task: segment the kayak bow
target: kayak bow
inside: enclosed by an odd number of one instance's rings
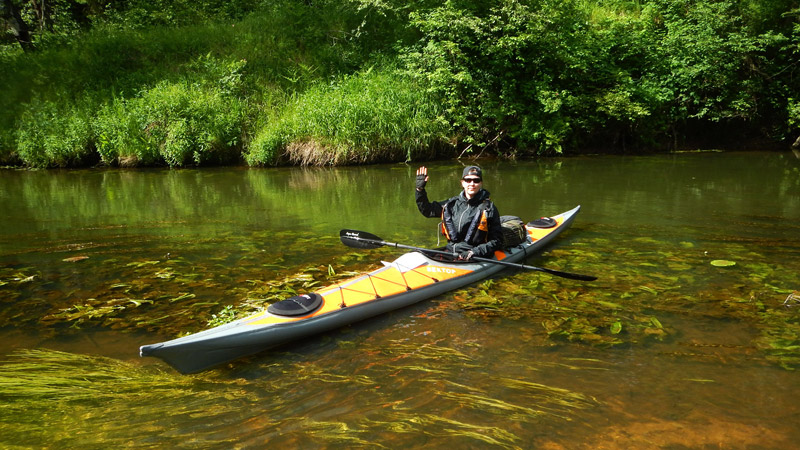
[[[256,314],[191,335],[168,341],[140,347],[140,355],[160,358],[182,373],[193,373],[305,337],[337,328],[407,306],[491,276],[505,267],[497,262],[516,263],[539,251],[571,224],[579,210],[580,206],[553,217],[554,224],[543,228],[527,226],[527,240],[521,244],[495,253],[495,260],[487,261],[453,262],[441,261],[419,251],[412,251],[374,271],[325,287],[314,293],[283,300]]]

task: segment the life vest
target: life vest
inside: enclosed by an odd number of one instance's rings
[[[474,245],[479,245],[488,241],[488,218],[487,211],[492,204],[488,198],[481,203],[470,224],[465,235],[461,236],[455,225],[452,210],[457,198],[447,201],[442,210],[442,221],[440,225],[441,232],[449,242],[465,242]]]

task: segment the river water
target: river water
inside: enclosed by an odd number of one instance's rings
[[[338,243],[339,229],[366,230],[390,241],[423,247],[437,246],[436,221],[418,215],[413,199],[414,166],[394,165],[316,169],[244,168],[153,170],[1,171],[0,178],[0,446],[7,448],[426,448],[792,448],[800,445],[800,378],[800,159],[787,152],[704,152],[649,156],[597,156],[529,161],[483,161],[485,184],[501,212],[530,220],[583,205],[574,225],[528,264],[600,277],[596,282],[579,282],[535,272],[508,270],[489,280],[392,313],[195,375],[181,375],[159,361],[138,358],[138,347],[202,329],[237,312],[246,313],[292,293],[322,286],[399,256],[394,249],[354,250]],[[430,198],[443,199],[457,193],[461,163],[430,163]]]

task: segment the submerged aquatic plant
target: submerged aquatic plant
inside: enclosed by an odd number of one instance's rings
[[[600,407],[600,403],[589,396],[538,381],[535,365],[496,379],[474,357],[458,349],[430,342],[415,346],[403,338],[375,344],[367,340],[349,362],[342,363],[351,350],[334,348],[328,357],[305,357],[287,354],[234,367],[232,371],[213,371],[191,376],[179,375],[155,365],[143,367],[111,358],[46,350],[20,350],[9,355],[0,367],[0,395],[4,406],[0,411],[0,446],[58,447],[69,448],[104,446],[123,447],[147,430],[147,440],[140,445],[149,448],[175,448],[177,444],[203,442],[203,446],[236,447],[235,443],[257,442],[300,439],[323,446],[369,442],[386,433],[394,433],[463,440],[466,446],[489,443],[505,448],[515,448],[521,439],[509,428],[490,425],[512,417],[523,424],[543,420],[570,420],[578,411]],[[327,412],[320,414],[319,396],[327,397],[333,392],[343,392],[336,410],[348,412],[331,421]],[[575,360],[569,370],[592,369]],[[350,391],[359,401],[347,401]],[[420,413],[420,404],[428,406]],[[236,433],[229,431],[235,423]]]
[[[232,261],[228,255],[199,259],[190,254],[179,255],[172,251],[155,258],[149,253],[110,257],[102,252],[92,253],[82,247],[79,257],[57,257],[59,264],[56,274],[34,267],[0,266],[0,302],[14,302],[15,308],[0,309],[0,326],[24,326],[31,324],[49,335],[74,333],[93,328],[107,328],[124,331],[141,329],[171,335],[191,333],[212,324],[222,324],[266,307],[270,303],[303,292],[307,292],[356,274],[353,269],[369,268],[372,258],[367,261],[363,252],[341,254],[337,236],[326,238],[309,231],[290,231],[288,242],[311,242],[323,254],[337,254],[323,264],[299,267],[284,264],[280,253],[271,255],[267,265],[259,248],[242,247],[243,256]],[[206,246],[219,247],[220,239],[235,241],[236,235],[195,242],[195,248]],[[58,277],[59,283],[53,283],[53,277]]]
[[[248,401],[248,393],[242,389],[242,381],[180,376],[150,367],[140,367],[107,357],[84,355],[42,349],[18,351],[9,356],[0,367],[0,396],[3,400],[3,406],[0,410],[0,446],[12,448],[17,446],[43,448],[49,447],[76,448],[97,446],[126,447],[137,430],[145,429],[154,436],[176,432],[170,419],[187,415],[201,415],[207,419],[222,418],[238,410],[240,401]],[[131,414],[133,406],[137,408],[138,414]],[[211,435],[203,439],[214,439]]]
[[[555,342],[575,342],[602,347],[637,344],[667,340],[673,335],[674,327],[663,321],[662,314],[676,316],[699,313],[705,316],[742,319],[754,324],[761,334],[753,343],[767,358],[786,368],[800,367],[800,308],[778,308],[776,294],[784,296],[793,292],[778,286],[789,286],[796,282],[796,272],[786,267],[767,263],[767,256],[754,252],[752,247],[726,242],[700,245],[680,241],[677,246],[669,240],[641,237],[632,239],[627,247],[604,239],[586,239],[568,248],[553,249],[534,264],[559,269],[558,264],[570,263],[568,270],[591,273],[599,260],[603,262],[604,273],[597,282],[588,285],[530,272],[504,273],[490,281],[455,292],[451,306],[465,311],[469,316],[477,318],[499,317],[528,320],[541,324],[542,332]],[[733,267],[736,262],[709,258],[709,254],[722,254],[747,263],[732,271],[720,271],[717,267]]]

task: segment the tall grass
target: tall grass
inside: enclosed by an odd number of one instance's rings
[[[16,137],[17,156],[26,165],[32,167],[66,167],[86,165],[96,161],[96,155],[91,147],[92,138],[91,125],[92,103],[89,99],[71,104],[36,100],[29,104],[28,109],[20,116]]]
[[[94,124],[97,135],[97,145],[101,158],[105,163],[125,166],[166,164],[173,167],[194,164],[198,165],[230,162],[238,160],[242,111],[242,104],[234,97],[228,97],[218,91],[187,83],[161,83],[138,98],[128,99],[118,99],[101,110]]]
[[[239,160],[242,124],[246,107],[242,99],[238,96],[241,86],[241,71],[245,63],[241,61],[227,64],[227,72],[218,74],[209,81],[196,81],[162,82],[133,98],[119,98],[102,108],[94,122],[98,150],[102,159],[106,163],[126,166],[164,164],[174,167],[190,164],[211,164],[231,162]],[[205,65],[215,68],[222,64],[207,58]]]
[[[111,15],[111,19],[82,34],[80,40],[58,47],[45,48],[33,55],[13,54],[3,55],[4,69],[0,75],[0,163],[20,163],[42,167],[86,165],[101,160],[107,164],[176,165],[239,161],[246,142],[243,138],[266,116],[285,116],[284,110],[294,107],[291,101],[311,86],[355,70],[368,60],[379,44],[378,32],[392,33],[364,23],[365,11],[328,0],[311,5],[288,0],[265,4],[255,13],[239,18],[171,26],[166,24],[143,27],[134,19],[140,8]],[[98,99],[90,106],[73,107],[74,98]],[[237,92],[231,93],[219,84],[230,80],[236,78]],[[355,39],[352,32],[370,33],[371,39]],[[244,63],[235,73],[224,73],[230,65]]]
[[[149,113],[139,111],[141,120],[147,120],[146,115],[164,121],[156,115],[159,108],[172,109],[171,120],[181,113],[178,89],[165,89],[167,85],[219,83],[223,76],[209,64],[199,64],[216,41],[226,38],[223,27],[206,26],[167,30],[150,30],[146,33],[105,29],[86,33],[79,45],[48,49],[33,55],[24,55],[8,61],[9,72],[0,74],[0,86],[4,93],[0,98],[0,161],[12,162],[16,159],[29,166],[42,167],[80,166],[94,163],[100,159],[94,147],[103,146],[102,155],[109,157],[109,141],[97,142],[96,131],[109,134],[109,109],[121,113],[125,98],[136,104],[150,102]],[[196,105],[202,97],[216,94],[198,95],[200,91],[208,91],[207,87],[196,87],[185,93],[184,98],[197,97]],[[176,142],[185,133],[175,127],[172,131]],[[160,162],[155,158],[141,158],[149,164]],[[224,71],[228,61],[215,61]],[[130,123],[130,117],[118,117],[123,123]],[[173,163],[186,158],[174,154]],[[197,123],[196,117],[185,117],[189,122]],[[166,98],[156,99],[157,94],[164,94]],[[220,103],[211,101],[208,108]]]
[[[428,155],[444,142],[448,126],[441,118],[441,111],[422,89],[397,71],[370,69],[342,79],[332,84],[318,84],[296,98],[255,134],[246,157],[248,163],[254,165],[268,165],[286,161],[307,165],[347,164],[416,159]]]

